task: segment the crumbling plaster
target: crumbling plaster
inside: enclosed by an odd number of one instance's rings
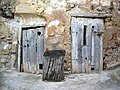
[[[113,64],[120,63],[120,58],[119,60],[120,54],[120,47],[119,49],[120,43],[120,23],[120,11],[118,10],[119,6],[118,0],[22,0],[18,0],[19,4],[14,7],[14,13],[25,13],[36,14],[45,18],[46,18],[47,24],[46,23],[45,38],[45,49],[48,48],[49,50],[58,49],[62,49],[66,50],[65,63],[65,69],[67,70],[71,70],[71,42],[70,27],[71,17],[69,13],[83,13],[87,14],[88,13],[93,13],[91,14],[97,13],[112,14],[113,16],[105,19],[104,41],[104,57],[105,68],[111,67]],[[19,35],[17,33],[18,30],[15,30],[15,28],[11,29],[10,29],[9,25],[7,25],[11,20],[1,18],[3,19],[0,19],[5,21],[1,21],[0,26],[1,27],[0,36],[1,40],[0,41],[1,45],[0,49],[4,50],[4,46],[5,48],[8,43],[8,40],[4,41],[5,40],[1,38],[4,37],[8,38],[10,36],[7,34],[11,34],[11,38],[12,38],[11,42],[14,42],[14,44],[13,44],[7,45],[13,47],[9,49],[8,52],[12,50],[14,48],[16,52],[11,55],[11,53],[7,54],[9,58],[8,60],[13,60],[13,58],[15,62],[17,55],[17,50],[16,46],[13,45],[15,44],[16,45],[18,44],[18,40],[17,39]],[[3,56],[7,56],[2,54],[1,53],[3,53],[2,50],[0,51],[1,60],[1,61],[4,59]],[[111,1],[113,2],[113,7],[111,7]],[[17,25],[15,22],[12,27],[14,27],[14,25]],[[18,23],[20,22],[18,21],[17,21]]]

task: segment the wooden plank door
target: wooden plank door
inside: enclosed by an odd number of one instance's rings
[[[20,67],[24,67],[22,69],[24,70],[21,70],[25,72],[36,73],[40,68],[40,64],[43,64],[42,60],[43,60],[42,56],[43,58],[44,48],[44,28],[42,27],[40,28],[27,28],[22,31],[22,36],[21,45],[22,43],[21,47],[22,45],[21,52],[21,56],[22,56],[21,60],[21,64],[22,66]]]
[[[103,26],[104,28],[103,24],[103,20],[101,19],[97,19],[83,18],[79,18],[73,17],[72,19],[71,26],[72,42],[72,69],[73,73],[78,73],[83,72],[90,73],[91,71],[92,70],[97,71],[102,70],[103,66],[103,62],[102,55],[103,54],[102,49],[103,45],[102,44],[102,38]]]

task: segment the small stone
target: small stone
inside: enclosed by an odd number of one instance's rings
[[[1,49],[1,54],[6,55],[7,53],[8,55],[10,51],[7,49],[3,49],[2,51]]]
[[[12,44],[12,52],[16,52],[17,46],[17,44]]]
[[[1,59],[0,62],[3,63],[8,63],[8,60],[6,59]]]
[[[103,9],[104,8],[100,5],[99,4],[96,8],[97,11],[101,12]]]
[[[110,26],[114,23],[111,21],[110,22],[106,22],[105,25],[106,26]]]
[[[49,27],[47,31],[47,34],[51,37],[55,35],[55,33],[56,27],[52,26],[54,27]]]
[[[36,5],[24,4],[20,4],[16,6],[16,8],[15,12],[18,13],[35,13],[36,11]]]
[[[5,39],[7,37],[3,36],[2,35],[1,39]]]
[[[12,42],[8,42],[8,44],[12,44]]]
[[[62,26],[58,26],[56,30],[54,31],[58,34],[62,34],[64,31],[64,27]]]
[[[71,68],[66,69],[69,71]]]
[[[44,8],[42,6],[41,8],[37,8],[36,14],[37,13],[39,16],[44,10]]]
[[[43,71],[42,70],[38,70],[37,72],[36,70],[36,74],[42,74]]]
[[[8,41],[11,41],[13,39],[11,38],[7,38]]]
[[[107,47],[105,52],[108,53],[112,53],[113,49],[112,51],[112,48]]]

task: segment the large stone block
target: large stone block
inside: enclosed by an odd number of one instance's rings
[[[0,52],[0,54],[5,55],[9,54],[10,53],[9,49],[2,49]]]
[[[36,9],[36,13],[39,15],[42,15],[40,14],[44,12],[44,7],[40,7]]]
[[[15,43],[15,40],[12,45],[12,53],[15,53],[17,50],[17,43]],[[17,41],[16,40],[16,42],[17,42]]]
[[[113,22],[111,21],[107,22],[106,21],[105,26],[112,26],[113,24]]]
[[[33,1],[31,0],[19,0],[20,3],[23,4],[31,3]]]
[[[110,6],[110,4],[111,0],[100,0],[103,7],[104,6]]]
[[[1,64],[5,64],[9,62],[7,59],[1,59],[0,62]]]
[[[64,32],[65,28],[64,26],[58,26],[56,30],[55,29],[56,34],[60,34],[60,35]]]
[[[20,4],[16,6],[15,13],[35,13],[36,11],[37,6],[36,5],[24,4]]]

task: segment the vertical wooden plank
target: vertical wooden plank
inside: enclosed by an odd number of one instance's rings
[[[37,56],[37,31],[38,30],[34,29],[34,49],[35,55],[34,59],[35,57],[34,61],[35,59],[34,66],[34,70],[35,72],[39,69],[36,67],[38,67]]]
[[[95,29],[94,36],[95,34],[94,39],[94,50],[95,48],[94,53],[95,66],[95,70],[98,71],[99,71],[99,67],[100,55],[100,41],[97,33],[98,31],[98,25],[97,27],[98,20],[96,19],[93,21],[96,22],[95,25]]]
[[[95,69],[97,72],[99,69],[99,57],[100,59],[99,55],[100,57],[99,46],[99,39],[97,35],[97,33],[95,33],[94,40],[94,57]]]
[[[26,35],[25,39],[26,37],[25,43],[26,41],[25,49],[26,47],[25,51],[26,55],[26,59],[24,63],[25,65],[25,71],[23,72],[29,72],[28,59],[28,46],[27,48],[28,42],[28,31],[26,30],[24,30],[26,34]]]
[[[72,72],[75,73],[79,73],[79,65],[78,58],[73,55],[71,55],[75,57],[72,58]],[[78,35],[76,34],[78,33],[72,33],[72,42],[73,40],[72,45],[72,50],[73,48],[72,53],[75,54],[78,52],[77,49],[77,40],[76,40]]]
[[[77,50],[78,46],[77,42],[78,44],[77,40],[78,38],[77,37],[79,28],[77,27],[79,27],[78,24],[77,20],[74,16],[72,19],[71,28],[71,32],[73,36],[72,37],[72,53],[73,51],[72,55],[72,59],[75,59],[73,60],[78,59],[78,53]]]
[[[23,53],[24,51],[23,55],[24,59],[23,57],[24,68],[24,72],[28,72],[28,66],[27,61],[28,57],[27,50],[28,50],[27,45],[28,41],[26,40],[28,40],[27,35],[27,30],[24,30],[24,34],[25,33],[23,38],[24,42],[23,40],[24,44],[24,48]]]
[[[95,25],[96,26],[95,33],[95,40],[94,38],[95,42],[96,45],[95,46],[95,51],[94,52],[96,57],[95,60],[96,64],[95,62],[95,69],[98,71],[103,69],[103,48],[102,41],[103,43],[102,37],[103,27],[104,29],[103,23],[103,19],[95,19],[94,22],[96,22]]]
[[[99,70],[102,71],[103,69],[103,33],[104,27],[104,23],[103,19],[99,19],[99,24],[97,25],[99,25],[100,37],[99,35],[100,39],[100,66]]]
[[[82,71],[84,74],[87,70],[88,72],[88,64],[87,66],[88,62],[87,64],[88,54],[87,56],[88,52],[87,54],[88,50],[87,52],[88,48],[87,46],[88,44],[88,39],[87,41],[88,33],[88,19],[86,18],[81,19],[83,20],[82,24],[83,22],[82,31],[82,38],[81,36],[82,40]]]
[[[33,54],[32,51],[33,53],[32,48],[33,41],[32,43],[33,39],[33,36],[32,31],[33,30],[29,29],[27,35],[28,33],[28,47],[27,45],[28,49],[28,52],[27,50],[28,54],[28,60],[29,72],[33,71],[32,70],[32,66],[33,68],[32,63],[32,58],[35,56],[31,54]]]
[[[36,56],[37,64],[37,70],[39,70],[39,62],[40,58],[39,51],[40,53],[39,48],[39,35],[38,34],[39,30],[37,28],[36,30],[36,34],[37,32],[36,39],[36,52],[37,58]]]
[[[26,47],[26,34],[25,30],[23,30],[22,35],[22,43],[21,41],[22,45],[22,49],[21,52],[22,54],[21,59],[23,63],[23,71],[25,72],[26,71],[25,68],[26,56],[26,51],[25,53]]]
[[[36,53],[37,53],[37,70],[39,70],[40,69],[40,66],[38,66],[43,64],[43,54],[44,54],[44,30],[45,30],[44,27],[41,27],[36,29],[36,32],[37,34],[36,37],[38,38],[36,39],[36,46],[38,47],[36,49],[37,49],[37,52]],[[41,69],[42,69],[42,68]]]
[[[31,29],[27,32],[29,32],[29,48],[28,46],[29,50],[29,72],[32,72],[30,73],[34,72],[33,68],[34,64],[34,59],[35,55],[34,48],[34,33],[32,29]]]
[[[86,69],[86,62],[85,64],[86,58],[86,46],[83,46],[82,49],[82,72],[85,73]]]
[[[83,22],[83,18],[77,18],[78,20],[79,25],[77,26],[79,26],[78,35],[78,42],[77,40],[78,44],[78,57],[79,71],[81,74],[82,70],[82,36]]]
[[[86,19],[87,24],[86,33],[86,49],[85,53],[86,51],[85,64],[85,72],[88,73],[89,71],[89,65],[88,67],[89,63],[89,58],[90,50],[89,52],[90,43],[92,42],[89,42],[90,34],[90,30],[91,32],[90,28],[89,24],[90,24],[90,20],[91,19]],[[87,21],[89,20],[89,22]]]
[[[36,35],[35,34],[36,44],[35,47],[36,47],[36,61],[35,64],[36,64],[36,71],[38,71],[39,70],[39,65],[40,63],[39,62],[41,60],[40,57],[39,57],[40,55],[39,55],[39,52],[41,51],[41,52],[44,52],[42,50],[39,50],[39,43],[43,43],[43,42],[39,42],[40,40],[39,40],[39,35],[38,34],[39,29],[35,29]],[[44,48],[42,48],[44,50]],[[43,62],[42,63],[43,64]],[[39,42],[39,43],[38,43]]]
[[[24,29],[22,35],[23,36],[22,39],[22,59],[21,57],[23,65],[21,66],[21,70],[23,68],[23,71],[25,71],[25,67],[26,55],[26,31]],[[22,66],[23,66],[24,67],[22,67]]]
[[[87,37],[87,52],[86,50],[87,56],[87,71],[85,72],[90,73],[91,71],[91,66],[92,52],[92,27],[93,19],[86,19],[88,20],[87,23],[87,28],[88,26],[87,31],[87,35],[86,33]]]
[[[37,52],[39,64],[43,64],[43,60],[44,48],[44,27],[42,27],[38,29],[38,34],[41,33],[39,34],[41,35],[37,35]]]
[[[26,44],[27,48],[26,52],[27,54],[26,67],[26,72],[30,72],[30,38],[31,34],[30,36],[30,30],[26,30],[27,32],[26,31],[27,35],[27,46]]]
[[[71,28],[72,42],[72,73],[79,73],[79,67],[78,54],[78,32],[79,28],[77,18],[73,17],[72,18],[71,24]]]
[[[36,69],[35,71],[36,67],[35,69],[36,63],[36,40],[35,35],[36,37],[35,33],[36,34],[34,30],[35,29],[30,29],[29,32],[29,36],[30,34],[29,39],[29,54],[30,52],[29,57],[30,60],[29,65],[29,70],[31,73],[35,73]]]
[[[35,37],[33,29],[29,29],[28,32],[29,36],[28,34],[28,50],[29,48],[28,53],[28,62],[29,68],[29,72],[34,73],[34,69],[35,55],[35,50],[36,50],[34,46],[35,43],[34,40]]]
[[[35,61],[36,59],[34,69],[36,73],[39,69],[38,57],[37,52],[38,51],[37,48],[38,48],[37,45],[38,35],[37,34],[38,30],[37,29],[33,30],[35,31],[35,38],[34,39],[35,43],[34,47],[35,45]]]
[[[93,33],[93,37],[92,41],[93,39],[92,48],[92,52],[93,58],[92,56],[93,61],[92,59],[92,64],[95,64],[93,65],[94,67],[94,71],[98,71],[99,66],[98,68],[99,62],[98,57],[99,53],[98,49],[99,47],[98,46],[99,42],[97,40],[97,32],[96,34],[97,30],[97,27],[96,22],[97,24],[97,19],[93,19],[93,23],[94,29]],[[98,42],[98,43],[97,44],[97,42]]]
[[[36,37],[35,33],[36,35],[35,29],[33,29],[31,30],[32,36],[31,45],[32,43],[31,48],[31,52],[32,50],[31,54],[32,54],[31,60],[31,64],[32,68],[31,66],[32,70],[31,72],[34,73],[36,72],[36,67],[35,69],[36,63]]]

